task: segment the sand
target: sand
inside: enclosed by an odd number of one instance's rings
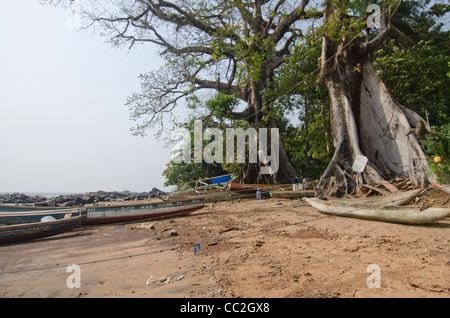
[[[204,209],[183,217],[133,223],[87,226],[53,237],[21,243],[0,246],[0,297],[65,298],[147,297],[154,298],[227,298],[231,297],[254,298],[353,298],[404,297],[449,298],[450,294],[450,218],[431,225],[418,226],[395,224],[324,215],[298,199],[266,199],[259,201],[252,198],[238,202],[221,202],[207,205]],[[75,273],[66,269],[69,264],[78,264],[80,269],[80,288],[70,288]],[[435,206],[449,206],[448,197],[439,195],[437,200],[427,200]],[[194,247],[198,242],[200,247],[194,256]]]

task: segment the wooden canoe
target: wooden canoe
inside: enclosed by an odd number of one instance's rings
[[[41,207],[37,206],[17,205],[0,205],[0,213],[5,212],[30,212],[39,211],[60,210],[70,210],[74,208],[72,207]]]
[[[281,184],[277,185],[273,184],[247,184],[231,183],[230,186],[230,190],[246,190],[257,191],[258,187],[261,191],[268,191],[282,189],[287,189],[293,186],[291,185],[293,184]]]
[[[82,223],[87,225],[94,224],[101,224],[121,222],[126,222],[147,219],[168,217],[185,215],[191,213],[204,207],[204,199],[195,199],[191,200],[142,204],[126,204],[120,205],[100,206],[86,207],[87,212],[87,216]]]
[[[370,220],[406,224],[426,224],[433,223],[446,218],[450,216],[450,209],[446,208],[428,208],[422,211],[420,206],[376,206],[360,204],[354,204],[325,201],[314,198],[305,198],[306,201],[320,212],[325,214]]]
[[[28,210],[24,211],[19,208],[19,211],[7,212],[0,212],[0,225],[24,224],[25,223],[40,222],[41,218],[45,216],[51,216],[57,220],[62,219],[69,213],[82,212],[86,210],[82,208],[72,209],[66,209],[56,210],[58,209],[50,210]]]
[[[0,226],[0,243],[12,243],[47,237],[52,236],[66,232],[81,226],[82,220],[85,216],[82,210],[78,210],[78,211],[66,213],[65,217],[61,219],[42,222],[37,222],[9,225],[4,225]]]
[[[270,196],[274,198],[280,197],[281,198],[293,198],[310,197],[314,197],[315,195],[315,191],[313,190],[302,190],[296,191],[286,190],[282,190],[280,191],[270,191]]]

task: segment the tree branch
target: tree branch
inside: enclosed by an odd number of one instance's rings
[[[290,29],[292,24],[302,17],[306,17],[306,13],[305,13],[304,9],[309,2],[311,0],[302,0],[300,4],[290,13],[287,16],[275,29],[271,36],[274,41],[274,43],[278,43]]]
[[[171,2],[165,1],[159,1],[156,4],[155,1],[149,1],[150,4],[149,9],[153,14],[162,20],[165,21],[171,22],[177,25],[178,29],[186,25],[190,25],[202,31],[211,36],[217,33],[217,30],[209,25],[206,24],[196,18],[194,14],[183,10],[179,7]],[[161,8],[170,8],[174,10],[180,14],[168,13],[164,12]]]

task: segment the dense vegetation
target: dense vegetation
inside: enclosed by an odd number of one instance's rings
[[[421,115],[428,123],[430,130],[418,138],[421,145],[429,160],[429,168],[438,176],[439,182],[450,183],[450,115],[449,111],[450,97],[450,33],[443,24],[438,22],[449,10],[449,5],[440,3],[432,5],[427,1],[409,1],[403,3],[396,16],[395,31],[377,49],[370,57],[375,68],[393,96],[399,103]],[[293,46],[291,54],[284,64],[276,70],[274,80],[262,93],[266,102],[265,114],[276,119],[285,148],[292,163],[302,176],[319,179],[333,155],[333,141],[330,124],[329,111],[329,98],[324,86],[317,82],[319,65],[318,60],[321,56],[321,27],[306,29],[304,36]],[[212,127],[248,127],[248,122],[234,119],[230,114],[239,105],[236,96],[218,93],[216,95],[203,101],[199,99],[191,100],[190,106],[198,118],[202,117]],[[169,162],[164,173],[167,185],[174,185],[193,180],[231,172],[239,176],[245,171],[245,164],[189,164]],[[367,1],[350,1],[349,11],[356,13],[367,7]]]
[[[450,1],[419,0],[212,0],[100,0],[78,3],[86,28],[100,29],[113,45],[133,47],[137,42],[158,47],[165,63],[162,68],[140,74],[141,91],[133,93],[126,102],[132,120],[136,122],[132,134],[145,135],[148,129],[157,130],[157,135],[177,127],[192,129],[195,119],[201,119],[203,127],[216,127],[224,131],[228,127],[252,128],[260,133],[260,129],[275,130],[275,139],[270,134],[270,152],[277,150],[280,169],[267,171],[267,163],[260,155],[250,163],[222,162],[188,164],[171,162],[163,173],[169,185],[233,171],[243,182],[290,182],[297,176],[319,179],[318,194],[341,195],[355,191],[355,176],[363,183],[378,182],[397,176],[408,176],[415,185],[425,185],[436,176],[443,182],[449,182],[449,131],[450,65],[449,32],[442,22],[449,18]],[[361,154],[369,159],[361,174],[348,177],[343,172],[352,172],[352,162]],[[174,120],[173,114],[186,104],[191,112],[185,123]],[[64,0],[43,1],[61,7],[71,6]],[[280,131],[281,138],[277,138],[276,129]],[[272,140],[280,141],[278,145],[272,144]]]

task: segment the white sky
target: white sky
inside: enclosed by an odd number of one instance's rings
[[[139,74],[159,67],[162,63],[153,46],[138,46],[130,50],[113,48],[97,35],[70,29],[66,23],[69,13],[47,6],[39,5],[37,0],[1,0],[0,5],[0,27],[2,38],[0,46],[0,192],[84,192],[101,190],[110,191],[149,191],[153,186],[163,190],[164,177],[161,175],[170,159],[169,149],[163,147],[163,143],[155,140],[151,131],[145,138],[132,136],[129,130],[134,124],[129,118],[129,110],[125,105],[126,97],[140,90]]]

